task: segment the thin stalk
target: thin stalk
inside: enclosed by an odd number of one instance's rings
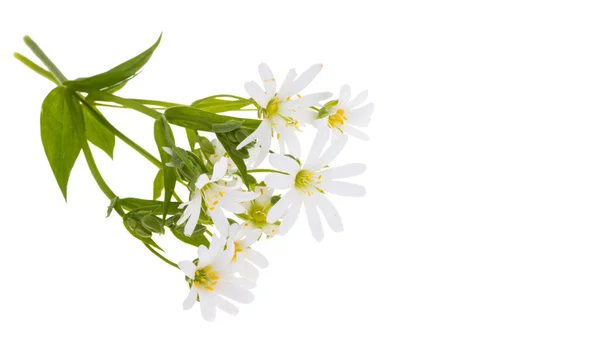
[[[155,250],[149,245],[148,244],[144,244],[152,253],[168,264],[178,269],[179,269],[179,266],[173,262],[166,258]]]
[[[63,74],[55,65],[46,55],[41,49],[29,36],[25,36],[24,39],[25,44],[29,47],[32,51],[42,62],[48,69],[55,79],[59,85],[61,85],[68,80]]]
[[[43,68],[38,65],[26,57],[20,54],[15,52],[13,55],[14,57],[29,68],[31,69],[45,78],[58,85],[59,84],[58,82],[50,72]]]

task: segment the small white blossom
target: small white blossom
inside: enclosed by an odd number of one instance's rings
[[[208,321],[213,321],[216,316],[216,307],[233,315],[238,314],[238,309],[230,300],[240,303],[250,303],[254,298],[253,294],[248,290],[254,287],[254,283],[243,278],[236,277],[232,259],[235,247],[231,246],[224,250],[224,240],[213,235],[209,249],[201,245],[198,250],[198,259],[196,263],[189,261],[181,261],[178,265],[185,275],[190,285],[190,291],[183,304],[184,309],[190,309],[198,299],[203,318]]]
[[[266,268],[268,265],[268,261],[262,254],[251,248],[251,245],[255,243],[261,234],[261,230],[242,227],[237,224],[231,224],[229,231],[229,236],[227,242],[228,247],[233,247],[234,251],[231,262],[232,262],[236,271],[240,273],[241,277],[245,278],[252,281],[256,281],[258,277],[259,272],[257,268]]]
[[[242,213],[246,210],[240,203],[252,200],[258,196],[257,193],[242,191],[236,178],[230,181],[222,180],[226,176],[227,166],[227,159],[223,156],[214,166],[212,176],[210,180],[205,173],[199,176],[195,184],[195,189],[189,202],[182,203],[181,208],[186,208],[176,225],[180,225],[187,221],[184,230],[184,234],[190,236],[193,232],[197,224],[202,208],[203,202],[207,211],[218,231],[222,232],[226,232],[229,225],[228,221],[222,209],[235,213]]]
[[[329,98],[333,95],[327,92],[308,95],[303,97],[299,94],[316,76],[322,68],[322,64],[315,64],[298,77],[294,69],[290,70],[278,91],[275,79],[270,69],[266,64],[259,64],[259,74],[263,83],[264,90],[254,81],[245,84],[246,91],[261,107],[263,120],[254,132],[238,145],[238,150],[255,140],[260,150],[255,166],[261,163],[266,157],[270,149],[271,139],[274,133],[279,141],[280,153],[289,153],[299,158],[301,152],[299,140],[295,133],[304,123],[313,121],[318,113],[309,107],[317,105],[321,100]]]
[[[321,131],[316,136],[308,156],[303,166],[292,158],[277,154],[271,154],[270,159],[271,164],[277,169],[288,174],[270,174],[265,177],[265,182],[269,187],[288,190],[282,197],[270,210],[267,216],[267,221],[273,223],[280,218],[283,217],[280,227],[280,234],[285,234],[295,222],[299,214],[300,208],[304,206],[313,236],[320,242],[324,235],[319,211],[323,214],[329,226],[336,232],[343,231],[343,226],[339,214],[333,205],[325,195],[326,192],[344,196],[363,196],[366,189],[362,186],[341,181],[338,179],[359,175],[365,171],[365,165],[356,163],[332,168],[326,167],[341,151],[347,140],[347,136],[343,135],[332,140],[328,149],[323,152],[328,136],[326,132]]]
[[[358,106],[365,102],[368,96],[368,91],[364,91],[350,102],[351,91],[349,85],[342,85],[337,102],[330,103],[326,103],[319,115],[321,118],[314,121],[315,126],[321,130],[331,130],[334,136],[337,136],[345,133],[363,140],[368,140],[368,135],[363,131],[357,128],[367,127],[370,122],[370,118],[374,110],[374,104],[370,103],[358,108]]]
[[[244,221],[241,225],[243,229],[256,229],[265,234],[266,234],[267,238],[271,238],[278,234],[279,228],[277,224],[267,222],[267,214],[273,205],[271,200],[272,200],[274,189],[264,186],[256,186],[255,193],[259,196],[251,201],[240,203],[246,210],[243,215]]]

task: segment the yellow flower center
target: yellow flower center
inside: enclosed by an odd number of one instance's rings
[[[340,129],[344,125],[346,120],[348,119],[345,114],[344,110],[340,109],[338,109],[335,114],[329,116],[328,120],[328,124],[330,128],[336,128]]]
[[[264,116],[266,118],[268,118],[277,114],[279,107],[279,99],[276,97],[272,98],[267,105],[266,110],[266,112]]]
[[[315,175],[313,172],[306,170],[303,169],[298,172],[295,179],[295,187],[301,190],[305,190],[312,184],[312,180]]]
[[[219,277],[217,273],[213,269],[211,265],[209,265],[200,270],[196,270],[193,282],[194,285],[199,288],[203,288],[210,291],[214,291],[214,286],[218,283]]]

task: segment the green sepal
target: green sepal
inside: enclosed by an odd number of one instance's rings
[[[201,245],[208,247],[210,244],[204,233],[206,232],[206,227],[202,225],[197,225],[191,236],[186,236],[183,231],[184,231],[184,227],[182,226],[173,225],[169,227],[171,231],[175,237],[183,242],[191,245],[197,247]]]
[[[171,148],[174,153],[175,151],[173,141],[174,139],[172,131],[169,125],[164,118],[159,118],[155,120],[154,129],[154,136],[160,155],[163,172],[164,205],[163,210],[163,220],[165,219],[168,211],[169,203],[173,195],[175,186],[177,180],[176,176],[176,172],[174,168],[166,165],[172,157],[166,152],[164,148],[167,147]]]
[[[333,100],[324,104],[324,105],[318,112],[317,119],[321,119],[329,116],[329,114],[330,110],[336,106],[337,106],[338,102],[338,100]]]
[[[153,215],[145,215],[140,220],[144,228],[145,228],[151,232],[160,234],[164,234],[164,229],[162,221],[157,217]]]

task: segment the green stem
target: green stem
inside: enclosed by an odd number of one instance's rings
[[[144,244],[150,251],[162,260],[168,264],[178,269],[179,269],[178,265],[166,258],[155,250],[149,245],[148,244]]]
[[[88,103],[85,99],[78,95],[80,101],[84,104],[86,108],[91,111],[95,119],[99,122],[106,127],[120,139],[132,148],[149,161],[154,165],[160,168],[162,165],[160,161],[142,147],[137,144],[113,126],[107,119]]]
[[[45,69],[41,67],[26,57],[20,54],[15,52],[13,55],[14,57],[29,68],[31,69],[45,78],[58,85],[60,84],[58,82],[51,73]]]
[[[276,170],[270,169],[250,169],[252,170],[247,170],[248,173],[262,173],[266,172],[271,173],[277,173],[287,175],[289,175],[289,173],[284,172]]]
[[[178,106],[182,106],[184,104],[180,104],[171,102],[160,101],[156,100],[138,99],[129,99],[132,101],[145,105],[149,105],[162,107],[166,108]]]
[[[42,62],[48,69],[55,79],[59,85],[61,85],[68,80],[62,73],[55,65],[29,36],[25,36],[23,40],[25,43],[32,51]]]
[[[96,90],[88,91],[88,92],[91,99],[96,100],[108,102],[113,102],[127,108],[133,109],[154,119],[159,119],[163,117],[163,115],[155,110],[148,107],[143,104],[136,101],[136,100],[124,98],[108,93]]]

